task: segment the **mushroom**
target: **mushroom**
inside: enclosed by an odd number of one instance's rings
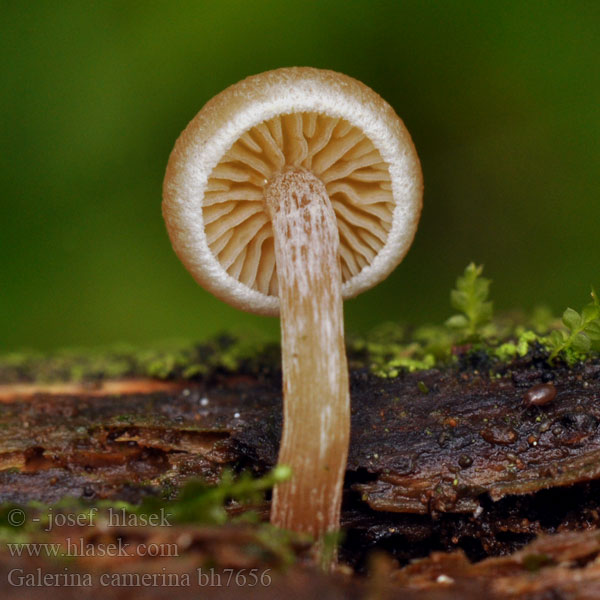
[[[175,252],[199,284],[235,307],[259,314],[281,316],[284,417],[278,463],[291,466],[292,478],[274,488],[270,522],[283,528],[311,534],[317,541],[338,528],[350,433],[350,401],[343,321],[343,299],[354,297],[384,279],[404,257],[414,237],[422,205],[422,177],[419,161],[408,131],[390,106],[374,91],[352,78],[335,72],[310,68],[283,68],[247,78],[221,92],[204,106],[178,138],[169,160],[163,188],[163,214]]]

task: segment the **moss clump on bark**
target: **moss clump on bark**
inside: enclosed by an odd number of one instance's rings
[[[382,377],[394,377],[404,370],[410,372],[457,364],[467,354],[486,355],[491,364],[505,363],[528,354],[532,349],[547,354],[547,361],[564,361],[571,366],[600,353],[600,301],[592,288],[592,301],[579,312],[567,307],[560,320],[543,307],[535,309],[530,315],[519,314],[494,316],[490,293],[490,281],[482,276],[483,267],[471,263],[457,279],[456,286],[450,293],[451,306],[458,311],[443,324],[431,324],[414,328],[398,323],[387,323],[362,336],[349,336],[348,355],[351,366],[357,369],[367,368],[372,373]],[[132,377],[149,377],[159,379],[195,379],[206,378],[222,372],[256,374],[280,369],[280,351],[278,344],[255,333],[235,336],[227,334],[199,343],[183,342],[155,345],[146,349],[120,345],[103,349],[76,349],[59,351],[48,355],[32,352],[13,353],[0,356],[0,384],[20,382],[85,382]]]
[[[149,377],[159,379],[192,379],[209,376],[220,371],[235,372],[271,367],[278,368],[278,346],[258,335],[238,337],[222,335],[201,343],[177,342],[144,348],[123,345],[98,349],[69,349],[47,354],[32,352],[10,353],[0,357],[0,384],[21,382],[44,383],[67,382],[87,382],[134,377]]]

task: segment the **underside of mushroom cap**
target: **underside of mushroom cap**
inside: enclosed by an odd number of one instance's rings
[[[421,210],[422,182],[420,164],[409,134],[391,107],[371,89],[346,75],[310,68],[286,68],[257,75],[231,86],[207,103],[179,137],[169,160],[163,191],[163,212],[174,250],[199,284],[237,308],[261,314],[278,315],[279,304],[271,225],[264,203],[264,187],[271,177],[287,167],[307,168],[324,182],[336,214],[340,237],[340,257],[344,298],[352,297],[383,280],[403,258],[413,240]]]

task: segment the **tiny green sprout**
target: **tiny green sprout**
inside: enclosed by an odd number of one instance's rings
[[[424,381],[420,380],[419,382],[418,380],[417,386],[420,392],[425,395],[428,394],[429,390],[428,386],[426,385]]]
[[[458,277],[456,281],[456,288],[451,291],[450,299],[452,307],[463,313],[451,316],[446,322],[447,326],[456,330],[467,339],[478,339],[483,337],[482,328],[492,321],[493,309],[492,301],[488,301],[489,289],[491,280],[482,277],[483,265],[477,265],[470,263],[466,268],[463,275]]]
[[[272,489],[275,485],[289,480],[291,476],[291,467],[282,464],[275,467],[268,473],[259,478],[254,478],[248,471],[236,476],[230,469],[225,469],[217,486],[212,485],[202,480],[189,480],[179,493],[174,501],[165,502],[161,499],[153,497],[146,498],[139,507],[133,507],[132,511],[151,514],[160,512],[161,507],[168,511],[175,523],[196,523],[220,525],[229,521],[229,515],[226,509],[229,501],[234,501],[241,505],[251,507],[262,502],[265,492]]]
[[[593,287],[591,293],[592,301],[584,307],[580,313],[571,308],[567,308],[562,315],[562,323],[568,331],[561,329],[552,330],[546,341],[551,352],[548,358],[549,364],[561,353],[565,353],[568,362],[574,362],[579,355],[585,354],[594,349],[600,349],[600,301]]]

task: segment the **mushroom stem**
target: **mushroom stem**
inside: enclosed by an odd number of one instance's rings
[[[339,237],[336,218],[324,184],[307,170],[291,167],[275,175],[265,187],[265,198],[273,229],[281,316],[284,411],[283,430],[278,463],[291,466],[292,480],[277,485],[274,489],[270,522],[282,528],[310,534],[317,540],[322,540],[324,534],[339,529],[340,511],[350,432],[350,406],[348,372],[344,341],[342,283],[338,251]]]

